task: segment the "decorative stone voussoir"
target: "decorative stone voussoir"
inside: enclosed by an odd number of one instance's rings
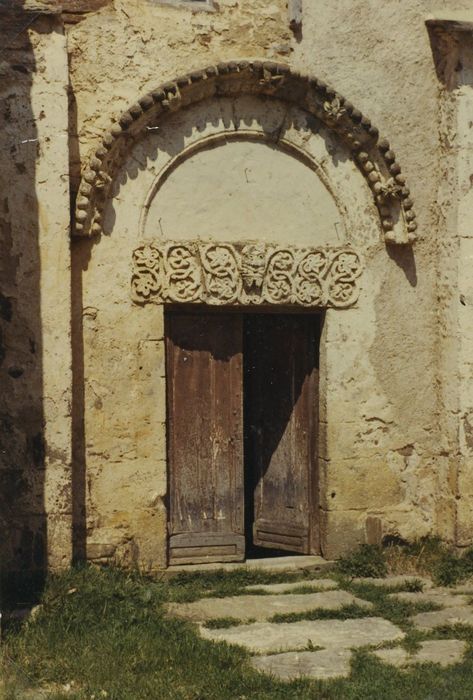
[[[174,242],[162,243],[153,241],[144,243],[134,250],[131,289],[132,299],[136,304],[155,303],[202,303],[214,305],[251,305],[260,304],[342,308],[354,305],[359,295],[358,281],[363,269],[358,253],[349,246],[333,248],[299,248],[251,243],[232,244],[209,242]]]
[[[164,84],[141,98],[120,116],[104,136],[102,146],[91,156],[80,187],[79,197],[88,199],[88,207],[76,210],[75,235],[96,235],[102,232],[101,214],[110,194],[110,185],[133,143],[146,133],[147,127],[168,112],[173,112],[211,96],[222,97],[249,94],[270,97],[297,105],[317,117],[349,150],[372,191],[375,203],[378,208],[386,243],[409,244],[415,241],[417,225],[411,201],[408,217],[404,202],[409,196],[404,177],[387,140],[379,138],[378,130],[371,121],[342,96],[320,79],[301,74],[286,65],[267,61],[250,61],[240,60],[224,62],[191,73]],[[400,226],[396,228],[393,222],[400,220]]]

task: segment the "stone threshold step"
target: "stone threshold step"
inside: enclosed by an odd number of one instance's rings
[[[168,576],[183,572],[210,572],[220,570],[226,571],[247,570],[253,570],[280,573],[303,571],[305,570],[314,572],[321,570],[327,571],[335,565],[335,562],[327,560],[320,556],[314,555],[290,555],[292,556],[273,557],[253,559],[248,559],[244,562],[224,563],[213,562],[209,563],[178,565],[169,566],[163,573]]]

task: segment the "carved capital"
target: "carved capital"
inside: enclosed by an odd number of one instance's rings
[[[152,303],[193,303],[219,305],[288,305],[319,308],[328,307],[343,308],[353,305],[359,297],[359,280],[362,270],[360,255],[349,246],[326,248],[300,248],[252,243],[233,244],[209,242],[162,242],[153,241],[144,243],[134,250],[131,289],[132,300],[137,304]]]

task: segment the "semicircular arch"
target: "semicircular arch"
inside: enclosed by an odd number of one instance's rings
[[[103,231],[104,208],[112,195],[112,183],[134,144],[170,114],[210,98],[249,95],[267,97],[294,105],[315,116],[348,151],[370,187],[387,243],[407,244],[415,240],[417,226],[413,203],[404,177],[387,140],[380,138],[377,128],[346,99],[322,81],[299,73],[282,64],[258,61],[231,61],[188,74],[165,84],[145,95],[120,116],[103,138],[101,145],[92,156],[82,178],[76,205],[75,222],[75,234],[82,236],[100,235]],[[175,166],[182,161],[183,155],[177,154]],[[291,145],[283,142],[279,145],[291,149]]]

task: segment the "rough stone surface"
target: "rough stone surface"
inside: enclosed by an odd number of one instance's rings
[[[392,588],[419,581],[422,585],[424,590],[432,588],[433,584],[430,578],[412,575],[395,575],[393,576],[388,576],[384,578],[353,578],[354,583],[368,584],[385,588]]]
[[[254,585],[245,587],[247,591],[265,591],[266,593],[275,594],[290,592],[303,587],[323,590],[330,590],[338,588],[338,583],[331,579],[313,579],[287,583]]]
[[[390,594],[390,597],[402,601],[415,603],[422,602],[433,603],[445,607],[455,607],[468,605],[470,598],[464,594],[458,594],[451,591],[451,589],[437,589],[433,588],[425,592],[403,592]]]
[[[457,607],[448,607],[442,610],[422,613],[417,614],[411,618],[412,621],[417,628],[425,630],[432,629],[439,626],[460,624],[473,625],[473,606],[461,606]]]
[[[357,605],[366,609],[372,608],[372,604],[367,601],[357,598],[350,593],[345,591],[332,590],[317,593],[270,595],[272,596],[248,595],[220,598],[208,598],[189,603],[173,603],[168,605],[168,611],[179,616],[196,621],[200,621],[227,617],[231,617],[241,620],[266,620],[277,614],[298,613],[317,609],[336,610],[349,605]]]
[[[213,563],[194,565],[176,565],[169,567],[167,571],[168,575],[178,574],[187,571],[191,572],[199,571],[206,572],[218,570],[228,571],[247,570],[256,570],[274,573],[296,573],[299,571],[317,571],[334,567],[334,562],[315,555],[299,555],[293,556],[289,556],[248,559],[244,562],[230,563]]]
[[[398,647],[390,649],[381,649],[373,652],[380,660],[392,666],[401,667],[424,663],[434,663],[446,667],[461,662],[464,654],[467,648],[467,643],[463,641],[454,640],[432,640],[421,643],[420,650],[412,654],[408,653],[405,649]]]
[[[350,666],[351,652],[346,649],[328,649],[324,650],[299,652],[289,652],[281,654],[254,657],[251,662],[252,666],[258,670],[282,680],[292,680],[302,677],[307,677],[317,679],[328,679],[348,676],[350,672]]]
[[[309,642],[314,646],[322,647],[328,649],[344,649],[357,648],[368,645],[375,645],[389,641],[396,641],[404,639],[404,633],[390,622],[381,618],[366,618],[347,620],[327,620],[305,621],[290,623],[257,623],[218,630],[211,630],[201,627],[200,632],[203,637],[210,640],[226,642],[243,646],[255,653],[265,653],[303,649],[307,647]]]
[[[3,155],[0,167],[0,359],[0,555],[3,576],[10,570],[28,572],[62,568],[69,565],[72,553],[71,414],[72,377],[71,370],[70,217],[68,129],[68,61],[65,31],[58,16],[32,14],[0,17],[0,43],[2,50],[0,65],[0,151]]]

